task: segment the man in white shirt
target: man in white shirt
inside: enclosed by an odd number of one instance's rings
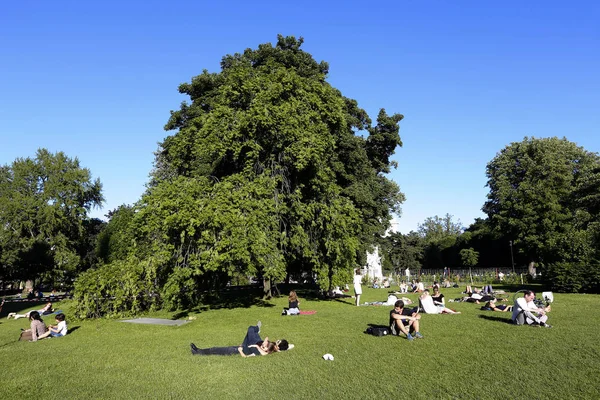
[[[529,324],[527,325],[536,324],[546,327],[551,328],[546,322],[548,318],[546,312],[550,311],[550,306],[543,308],[537,307],[534,302],[535,294],[533,291],[526,290],[523,297],[516,299],[513,308],[513,313],[511,318],[514,323],[518,325]]]

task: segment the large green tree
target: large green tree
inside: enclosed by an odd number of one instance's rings
[[[0,167],[0,238],[2,274],[7,279],[35,279],[45,276],[51,280],[65,280],[72,277],[86,262],[81,262],[88,252],[87,236],[95,231],[98,224],[88,220],[88,213],[93,206],[100,206],[103,201],[100,180],[92,181],[90,170],[81,167],[77,159],[71,159],[62,152],[52,153],[44,149],[39,149],[34,158],[19,158],[11,164]]]
[[[598,186],[600,158],[596,153],[589,152],[564,138],[526,138],[522,141],[508,145],[487,165],[488,184],[490,191],[483,209],[488,215],[492,226],[514,242],[516,246],[529,262],[540,263],[542,267],[560,263],[584,264],[592,262],[597,256],[594,244],[595,225],[598,220],[598,197],[595,190]]]
[[[324,289],[351,279],[351,269],[360,265],[362,255],[388,227],[392,212],[398,212],[404,197],[396,184],[384,176],[395,164],[389,159],[401,143],[398,132],[401,114],[389,115],[381,109],[375,126],[355,100],[346,98],[326,81],[329,68],[326,62],[318,62],[301,49],[302,39],[279,36],[276,45],[267,44],[222,58],[220,73],[204,72],[178,88],[191,99],[173,112],[165,128],[174,132],[160,144],[148,189],[140,201],[132,223],[137,257],[154,261],[156,280],[168,305],[179,306],[195,302],[201,289],[225,284],[233,275],[244,274],[262,278],[267,288],[270,281],[283,279],[287,274],[310,273]]]
[[[403,197],[396,184],[384,176],[394,165],[389,159],[401,142],[398,133],[399,114],[389,115],[381,109],[375,127],[355,100],[346,98],[327,83],[328,65],[324,62],[318,63],[300,48],[304,40],[279,36],[276,46],[267,44],[222,58],[220,74],[206,72],[180,87],[180,92],[190,96],[191,104],[184,103],[178,111],[174,111],[165,129],[178,131],[162,143],[153,175],[153,187],[146,196],[155,196],[161,185],[186,184],[203,188],[198,201],[206,201],[214,207],[217,200],[223,211],[212,211],[230,219],[214,225],[200,220],[187,246],[200,252],[204,246],[199,239],[203,232],[214,231],[219,256],[231,261],[237,267],[267,278],[279,279],[289,272],[300,270],[315,273],[321,286],[328,288],[338,279],[345,279],[349,270],[357,264],[358,258],[389,225],[390,212],[398,212]],[[232,231],[226,227],[239,225],[243,220],[244,226]],[[214,269],[223,268],[225,264],[217,261]],[[234,239],[236,246],[224,245]],[[366,137],[355,133],[365,131]]]

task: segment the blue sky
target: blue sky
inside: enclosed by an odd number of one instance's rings
[[[177,92],[177,86],[206,69],[217,73],[222,56],[275,40],[278,33],[305,37],[304,50],[330,64],[329,82],[361,105],[374,120],[380,108],[404,114],[400,132],[403,144],[394,157],[400,167],[390,174],[407,197],[397,229],[408,233],[429,216],[451,214],[466,226],[479,216],[487,193],[485,166],[504,146],[527,137],[563,136],[592,152],[600,152],[600,3],[589,1],[395,1],[361,2],[356,1],[252,2],[153,1],[51,2],[40,1],[4,2],[0,8],[0,164],[9,164],[18,157],[32,157],[40,146],[75,157],[104,183],[105,208],[93,210],[92,216],[100,217],[119,205],[135,203],[144,190],[158,144],[169,134],[162,129],[170,114],[185,98]]]

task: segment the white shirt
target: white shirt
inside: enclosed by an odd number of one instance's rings
[[[513,311],[511,319],[515,321],[517,317],[523,310],[527,310],[533,312],[537,312],[538,308],[533,301],[527,302],[525,298],[521,297],[517,299],[516,300],[513,307]]]
[[[434,304],[433,299],[431,296],[427,296],[420,299],[421,303],[421,305],[426,313],[429,314],[439,314],[440,312],[437,306]]]
[[[63,336],[66,335],[68,330],[67,327],[66,321],[60,321],[57,326],[58,332],[59,333],[63,335]]]

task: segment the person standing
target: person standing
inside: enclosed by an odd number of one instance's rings
[[[362,277],[360,268],[356,268],[354,278],[353,278],[355,297],[355,305],[359,307],[360,301],[360,296],[362,293]]]

